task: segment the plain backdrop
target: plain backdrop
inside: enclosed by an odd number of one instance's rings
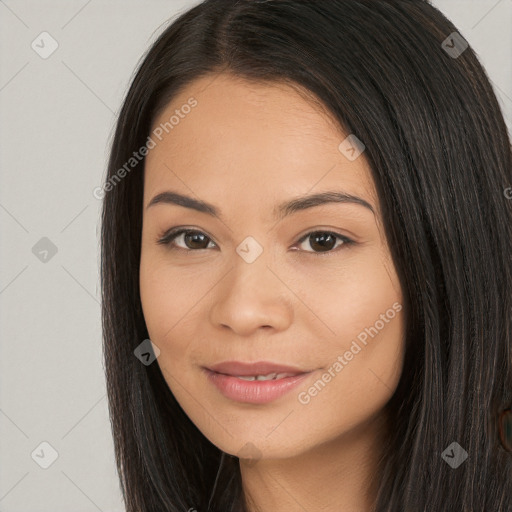
[[[0,120],[0,228],[2,232],[0,279],[0,512],[122,512],[123,508],[115,466],[105,390],[101,344],[99,262],[100,202],[92,194],[104,178],[110,139],[116,115],[141,55],[176,15],[198,3],[190,0],[74,0],[48,1],[0,0]],[[432,2],[451,19],[478,54],[491,80],[512,133],[512,0],[439,0]]]

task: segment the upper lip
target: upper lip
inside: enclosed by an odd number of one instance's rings
[[[268,375],[272,373],[290,373],[297,374],[310,373],[308,372],[296,367],[268,362],[264,361],[249,363],[237,361],[226,361],[208,367],[209,370],[219,373],[236,376],[247,376]]]

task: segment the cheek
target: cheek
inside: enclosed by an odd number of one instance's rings
[[[209,286],[206,275],[193,265],[188,267],[171,265],[160,255],[151,254],[149,251],[141,254],[140,275],[140,293],[142,308],[148,331],[153,340],[165,343],[168,338],[172,338],[173,333],[181,328],[186,323],[188,318],[193,316],[202,297],[207,293]]]
[[[359,399],[367,401],[368,407],[379,404],[391,396],[391,391],[395,389],[402,371],[405,326],[401,291],[395,270],[389,260],[383,261],[381,252],[354,258],[347,266],[331,272],[327,277],[310,273],[308,278],[302,280],[303,286],[301,293],[305,303],[312,305],[312,313],[305,310],[303,314],[310,332],[316,326],[318,342],[315,346],[315,359],[323,362],[326,384],[319,383],[310,393],[306,389],[305,401],[322,394],[318,404],[326,407],[331,400],[338,401],[337,396],[353,397],[355,401],[349,406],[357,408]]]
[[[315,349],[315,357],[324,363],[316,379],[297,392],[298,412],[311,419],[311,425],[322,433],[319,437],[336,437],[340,432],[356,428],[379,413],[392,396],[398,384],[403,368],[404,340],[404,310],[400,294],[396,292],[389,279],[386,286],[373,286],[370,279],[366,285],[359,280],[356,287],[348,283],[342,288],[347,294],[339,293],[334,305],[326,296],[318,306],[336,334],[323,335]]]
[[[394,302],[402,304],[402,296],[397,275],[391,261],[385,260],[381,250],[370,251],[367,250],[349,253],[338,260],[333,258],[330,262],[311,265],[303,273],[286,276],[291,279],[297,296],[307,308],[297,302],[297,317],[307,324],[310,330],[315,324],[318,337],[325,341],[324,345],[327,351],[342,347],[374,324],[379,321],[378,327],[382,327],[380,321],[381,317],[389,310],[389,314],[384,319],[388,331],[390,331],[387,320],[394,318],[396,312],[393,308]]]
[[[160,355],[157,360],[159,366],[171,390],[179,401],[187,400],[187,396],[182,396],[182,387],[186,382],[187,389],[193,387],[195,375],[190,372],[191,361],[195,361],[197,351],[201,355],[204,351],[204,337],[201,332],[205,325],[205,306],[209,299],[209,293],[215,281],[211,266],[191,264],[183,265],[170,264],[164,256],[147,251],[141,255],[140,276],[140,295],[144,318],[150,339],[160,350]]]
[[[166,281],[161,278],[166,276],[161,271],[159,266],[155,264],[154,259],[148,256],[143,252],[141,256],[139,288],[140,286],[140,296],[143,313],[148,332],[152,341],[156,342],[161,339],[162,335],[166,328],[169,329],[170,325],[164,322],[167,313],[174,311],[173,304],[171,299],[172,295],[171,289],[167,287]]]

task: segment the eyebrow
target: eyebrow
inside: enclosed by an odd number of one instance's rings
[[[280,220],[296,212],[308,209],[320,205],[332,203],[346,203],[359,205],[369,209],[374,215],[375,213],[373,206],[365,200],[357,196],[340,191],[327,191],[325,192],[294,198],[277,206],[274,211],[274,216]],[[149,203],[146,209],[158,204],[172,204],[181,206],[205,213],[209,215],[221,218],[221,214],[217,207],[207,202],[183,195],[173,191],[165,191],[154,196]]]

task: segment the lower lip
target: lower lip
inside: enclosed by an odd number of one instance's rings
[[[250,381],[243,380],[229,375],[222,374],[206,369],[208,378],[226,398],[239,402],[258,404],[265,404],[277,399],[300,385],[309,376],[311,372],[301,374],[291,377],[287,377],[275,380],[259,381],[258,380]]]

